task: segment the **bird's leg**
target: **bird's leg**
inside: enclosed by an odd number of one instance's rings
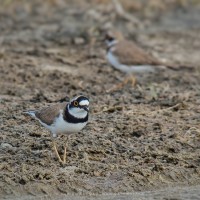
[[[64,147],[63,162],[65,164],[66,163],[66,159],[67,155],[66,157],[67,146]]]
[[[122,87],[130,82],[133,87],[136,85],[136,77],[132,74],[129,75],[124,79],[122,83],[120,83],[121,87]]]
[[[127,77],[120,83],[116,85],[112,88],[106,91],[109,92],[110,92],[121,89],[123,87],[130,82],[132,83],[130,84],[134,87],[136,83],[136,79],[134,75],[128,75],[128,77]]]
[[[55,151],[57,157],[60,163],[61,161],[62,165],[64,162],[60,157],[59,153],[58,152],[56,144],[55,139],[53,139],[53,147]]]
[[[108,90],[105,91],[107,92],[111,92],[121,89],[123,86],[123,82],[118,84],[117,84],[113,86],[113,87],[108,89]]]
[[[127,77],[130,81],[132,86],[134,87],[135,86],[137,81],[135,76],[133,75],[129,75],[131,76]]]
[[[68,139],[66,142],[65,146],[64,147],[63,161],[63,163],[66,163],[67,153],[68,140],[69,140],[70,136],[68,136]]]

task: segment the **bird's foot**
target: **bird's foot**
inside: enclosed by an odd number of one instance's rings
[[[115,86],[107,90],[105,91],[108,92],[108,93],[111,92],[118,90],[122,88],[127,84],[130,82],[133,88],[136,84],[136,80],[135,76],[131,75],[132,76],[129,76],[123,80],[124,81],[116,85],[113,85]]]

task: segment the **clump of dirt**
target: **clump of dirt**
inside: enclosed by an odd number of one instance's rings
[[[97,1],[90,4],[86,1],[51,1],[44,3],[37,1],[31,2],[19,1],[14,3],[9,1],[10,6],[5,3],[6,10],[1,9],[0,28],[1,32],[0,59],[0,128],[1,132],[0,157],[0,193],[4,195],[16,195],[29,194],[33,195],[57,193],[88,193],[127,192],[159,188],[167,185],[188,184],[192,185],[200,183],[199,153],[200,131],[200,95],[199,91],[200,87],[199,53],[200,45],[199,38],[200,28],[199,24],[193,24],[193,28],[185,29],[186,25],[177,30],[170,29],[171,25],[164,19],[170,19],[174,11],[188,8],[188,14],[183,14],[190,21],[194,18],[190,11],[191,7],[181,6],[174,0],[173,10],[171,5],[165,4],[165,9],[158,7],[164,13],[160,21],[155,17],[148,17],[146,9],[139,5],[140,14],[136,13],[135,21],[128,15],[122,15],[117,12],[116,5],[106,1]],[[141,75],[138,79],[138,85],[134,87],[127,85],[121,89],[110,93],[106,91],[122,80],[124,75],[110,67],[105,60],[105,48],[102,42],[102,30],[108,27],[116,27],[131,39],[135,38],[140,44],[157,56],[168,61],[184,65],[191,66],[191,69],[184,69],[177,71],[169,70],[159,74]],[[68,139],[64,136],[58,136],[59,151],[63,152],[63,145],[68,142],[68,160],[66,165],[59,164],[52,149],[51,135],[35,121],[22,113],[26,110],[39,108],[56,102],[65,97],[71,97],[81,93],[87,95],[91,101],[90,121],[87,127],[79,133],[73,135]],[[144,23],[140,26],[135,22],[142,21],[144,17]],[[166,22],[166,26],[161,25]],[[196,17],[197,13],[193,12]]]

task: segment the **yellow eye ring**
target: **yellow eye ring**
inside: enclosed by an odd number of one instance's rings
[[[74,107],[75,105],[77,108],[78,104],[78,101],[74,101],[73,105],[74,103]]]

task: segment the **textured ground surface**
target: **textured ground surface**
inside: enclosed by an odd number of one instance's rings
[[[33,200],[37,198],[37,199],[44,200],[48,199],[51,200],[57,199],[58,200],[148,200],[163,200],[167,199],[172,200],[199,200],[200,192],[200,187],[198,186],[194,186],[190,187],[178,187],[161,189],[150,191],[139,192],[129,193],[111,193],[103,194],[83,195],[80,196],[76,194],[69,194],[71,195],[63,194],[57,194],[51,195],[45,194],[39,195],[36,197],[32,195],[29,194],[12,198],[12,197],[8,196],[7,199],[12,200]]]
[[[74,193],[83,194],[113,192],[128,192],[148,190],[177,185],[193,185],[200,184],[200,60],[200,29],[198,5],[191,5],[184,1],[172,1],[168,4],[163,1],[155,0],[148,4],[143,5],[140,1],[124,1],[123,5],[128,13],[134,13],[134,17],[126,13],[120,14],[112,3],[105,0],[89,3],[85,1],[52,1],[45,4],[37,3],[25,3],[25,1],[5,1],[0,11],[0,135],[0,194],[4,196],[39,195],[55,193]],[[105,47],[102,41],[102,30],[112,26],[123,32],[126,37],[134,40],[160,59],[189,66],[194,66],[192,70],[184,69],[177,71],[167,71],[163,73],[138,77],[138,85],[134,88],[129,85],[120,90],[111,93],[105,92],[123,79],[123,74],[111,68],[105,60]],[[50,134],[36,122],[23,114],[24,110],[35,109],[55,102],[65,96],[71,97],[82,92],[91,99],[90,124],[80,133],[73,135],[68,142],[68,163],[62,167],[57,161],[53,151]],[[61,136],[57,140],[60,146],[60,153],[66,137]]]

